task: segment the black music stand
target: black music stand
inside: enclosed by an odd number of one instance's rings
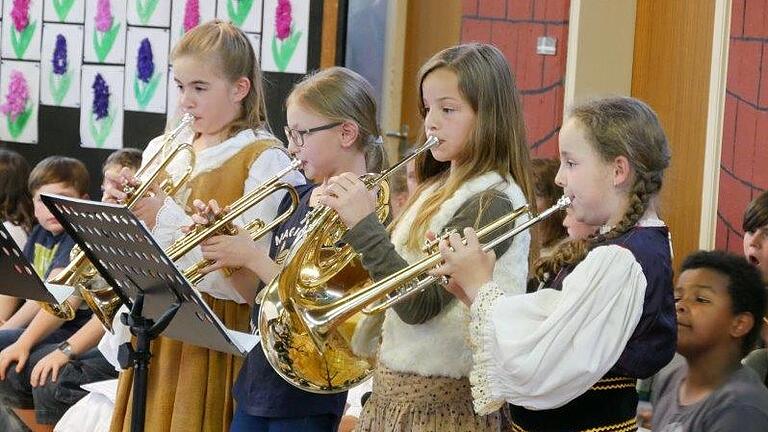
[[[124,206],[43,194],[41,199],[81,248],[93,265],[127,305],[132,305],[131,314],[122,314],[121,319],[138,339],[135,351],[129,346],[120,351],[121,366],[123,361],[135,365],[132,431],[143,431],[146,399],[147,372],[151,355],[149,349],[151,340],[161,334],[170,338],[219,351],[243,356],[258,343],[258,336],[227,329],[195,289],[191,287],[173,263],[163,252],[141,222]]]
[[[0,285],[0,294],[37,301],[59,304],[66,300],[74,292],[73,288],[59,285],[47,284],[42,281],[25,257],[5,227],[0,222],[0,280],[4,281]]]

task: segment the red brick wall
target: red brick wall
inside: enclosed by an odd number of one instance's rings
[[[742,254],[742,237],[741,223],[743,212],[748,203],[768,187],[768,95],[768,19],[768,0],[733,0],[731,28],[721,161],[716,240],[716,247]]]
[[[461,42],[484,42],[493,43],[503,52],[516,76],[518,85],[523,97],[523,106],[529,142],[534,156],[553,157],[557,155],[557,136],[562,122],[563,104],[563,86],[565,74],[570,0],[463,0],[463,12],[461,34]],[[555,57],[536,54],[536,44],[538,36],[551,36],[557,39],[557,49]]]

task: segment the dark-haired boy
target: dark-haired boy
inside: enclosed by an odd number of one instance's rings
[[[678,338],[677,351],[688,361],[658,382],[659,398],[654,407],[653,420],[654,432],[700,431],[724,431],[755,432],[768,430],[768,391],[757,379],[751,370],[740,363],[741,358],[753,347],[760,329],[759,323],[766,306],[766,296],[760,272],[741,257],[717,251],[709,252],[700,251],[688,256],[684,262],[675,287]]]

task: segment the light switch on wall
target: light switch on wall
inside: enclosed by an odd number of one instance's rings
[[[552,37],[546,36],[538,37],[536,50],[537,54],[542,55],[556,55],[556,39]]]

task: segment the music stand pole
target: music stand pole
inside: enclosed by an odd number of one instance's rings
[[[138,294],[129,314],[124,312],[121,316],[121,321],[130,328],[131,333],[135,336],[137,341],[135,351],[129,341],[120,346],[118,358],[121,367],[126,370],[132,365],[134,370],[133,385],[133,403],[131,421],[131,432],[143,432],[145,425],[146,401],[148,374],[151,356],[150,347],[151,340],[160,335],[170,323],[181,305],[176,303],[163,313],[156,323],[151,319],[147,318],[142,315],[144,300],[144,294]]]

